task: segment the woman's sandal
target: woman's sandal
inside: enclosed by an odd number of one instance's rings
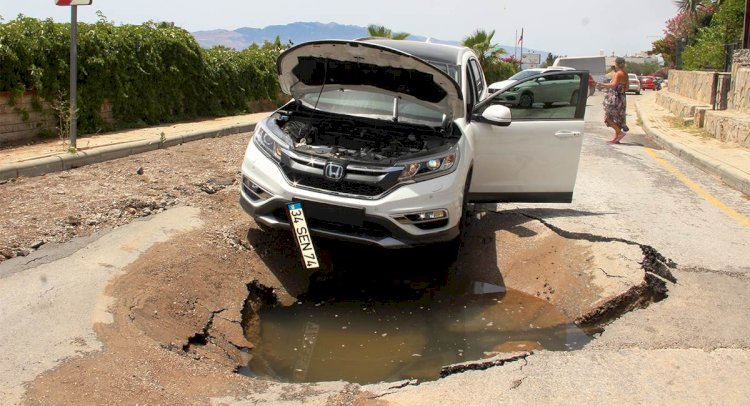
[[[612,140],[606,141],[610,144],[618,144],[621,142],[618,142],[628,134],[624,131],[619,134],[617,134]]]

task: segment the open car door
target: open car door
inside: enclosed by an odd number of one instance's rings
[[[558,71],[544,73],[516,83],[493,94],[478,104],[473,110],[471,122],[465,129],[474,150],[473,174],[469,191],[469,201],[477,202],[571,202],[581,152],[588,83],[588,71]]]

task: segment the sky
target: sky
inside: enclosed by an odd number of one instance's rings
[[[676,15],[677,9],[672,0],[476,0],[472,1],[450,0],[379,0],[374,2],[350,0],[297,0],[271,1],[233,0],[94,0],[92,6],[78,6],[78,21],[93,22],[97,20],[96,11],[101,11],[107,19],[119,24],[139,24],[150,20],[171,22],[190,31],[221,29],[233,30],[242,27],[262,28],[267,26],[301,21],[358,25],[379,24],[393,30],[445,40],[461,40],[477,29],[495,30],[494,43],[516,45],[516,36],[524,29],[524,48],[549,51],[556,55],[581,56],[604,54],[630,55],[651,49],[651,43],[662,36],[666,21]],[[55,0],[0,0],[0,16],[6,20],[13,19],[19,14],[37,18],[51,18],[60,22],[70,22],[70,8],[55,5]]]

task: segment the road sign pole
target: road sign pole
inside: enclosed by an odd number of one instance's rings
[[[76,149],[77,128],[77,5],[71,5],[71,36],[70,59],[70,129],[70,148],[74,150]]]
[[[745,4],[744,23],[742,43],[742,49],[746,49],[750,48],[750,0],[746,0]]]

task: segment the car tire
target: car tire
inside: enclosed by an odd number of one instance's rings
[[[470,169],[465,182],[462,205],[461,217],[458,225],[459,231],[459,235],[451,241],[439,244],[435,248],[435,252],[441,262],[447,264],[453,264],[458,258],[459,252],[463,242],[467,228],[471,223],[473,216],[473,204],[469,203],[468,194],[472,176],[472,169]]]
[[[641,91],[639,90],[635,92],[637,93],[635,94],[640,95],[641,93]]]
[[[528,92],[521,94],[519,98],[519,107],[526,108],[530,108],[533,104],[533,94],[529,92]]]

